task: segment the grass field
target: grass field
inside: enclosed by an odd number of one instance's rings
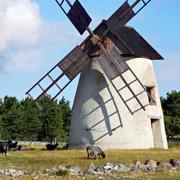
[[[63,150],[49,151],[41,150],[40,146],[30,151],[14,151],[9,152],[7,156],[0,156],[0,169],[8,168],[12,167],[16,169],[20,169],[26,172],[42,171],[48,168],[52,168],[57,166],[62,165],[66,167],[79,166],[82,171],[92,162],[97,166],[103,166],[107,162],[116,163],[120,163],[133,164],[136,160],[140,160],[142,163],[148,159],[152,159],[158,161],[169,161],[171,158],[180,160],[180,146],[178,145],[170,144],[170,149],[166,150],[151,149],[149,150],[109,150],[105,151],[106,155],[107,155],[106,159],[100,160],[99,159],[95,160],[94,159],[88,160],[87,158],[86,151],[82,150]],[[158,179],[165,180],[169,179],[176,180],[180,179],[180,171],[174,171],[170,172],[165,170],[164,172],[154,173],[141,173],[133,175],[134,174],[120,174],[118,179],[133,179],[131,178],[138,179],[153,179],[151,180]],[[57,176],[59,177],[47,177],[47,179],[72,179],[72,177],[63,177]],[[32,179],[32,177],[28,175],[17,179]],[[88,176],[87,175],[86,179],[95,179],[97,178]],[[111,177],[103,177],[106,179],[114,179]],[[46,179],[44,176],[39,179]],[[78,177],[74,177],[73,179],[78,179]],[[0,177],[1,178],[5,179],[4,177]]]

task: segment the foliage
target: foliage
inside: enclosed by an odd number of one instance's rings
[[[172,91],[167,93],[167,97],[164,99],[163,97],[162,102],[162,104],[164,112],[165,115],[168,116],[175,117],[179,117],[180,119],[180,91]]]
[[[47,107],[43,112],[42,114],[43,124],[44,129],[45,127],[44,131],[45,131],[47,136],[49,137],[51,142],[57,137],[59,133],[62,134],[62,126],[63,128],[62,119],[62,115],[60,107],[56,103],[52,103],[52,105]]]
[[[30,140],[28,141],[38,140],[39,135],[42,127],[42,122],[40,118],[39,117],[39,113],[38,109],[34,107],[32,100],[30,98],[26,98],[26,99],[21,101],[21,110],[25,112],[23,120],[25,125],[25,133],[24,131],[25,139],[23,140]]]
[[[24,140],[35,141],[39,140],[44,141],[42,140],[54,141],[57,136],[59,139],[63,139],[63,137],[67,137],[68,131],[69,129],[64,127],[64,123],[71,115],[71,110],[69,104],[70,103],[63,98],[59,101],[61,102],[54,101],[49,105],[50,100],[50,96],[45,96],[37,102],[41,105],[43,110],[41,111],[34,105],[33,101],[29,98],[24,99],[19,101],[14,97],[9,97],[7,95],[4,99],[0,99],[0,138],[7,140],[11,139],[16,140]],[[67,122],[65,123],[69,126]]]
[[[63,141],[67,141],[69,137],[70,125],[70,119],[72,111],[70,107],[70,102],[65,100],[64,96],[59,102],[59,105],[61,110],[63,122],[63,126],[64,132],[63,136],[61,137]]]
[[[172,91],[167,93],[167,97],[166,98],[162,98],[161,96],[161,101],[165,117],[165,123],[166,131],[167,135],[172,137],[180,134],[180,91]]]
[[[180,118],[176,117],[165,116],[165,122],[166,132],[169,137],[174,137],[172,136],[179,135],[180,133]]]
[[[2,116],[0,116],[0,137],[2,140],[3,128],[3,123]]]

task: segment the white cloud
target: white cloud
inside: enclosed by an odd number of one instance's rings
[[[38,6],[34,3],[28,0],[5,0],[7,1],[0,0],[0,22],[1,26],[0,33],[0,52],[8,51],[10,47],[17,48],[27,46],[32,46],[37,43],[39,37],[39,33],[41,25],[41,20],[38,9]]]
[[[44,21],[42,22],[41,31],[40,42],[44,44],[44,43],[49,44],[47,43],[54,44],[54,43],[61,44],[66,44],[73,41],[74,39],[79,40],[80,40],[80,37],[78,33],[73,28],[73,26],[70,26],[70,27],[65,24],[64,24],[60,22],[56,22]]]
[[[16,51],[8,54],[6,58],[6,59],[10,59],[10,61],[7,61],[6,65],[6,69],[5,70],[9,72],[22,70],[26,72],[29,71],[35,70],[39,65],[40,67],[40,60],[37,59],[38,55],[39,57],[41,53],[39,50],[31,49],[25,49],[27,50]]]
[[[38,4],[30,0],[0,0],[0,22],[1,26],[0,31],[0,71],[21,71],[32,70],[40,64],[37,61],[38,57],[46,46],[54,44],[60,44],[64,45],[65,42],[69,42],[72,38],[76,36],[76,34],[71,33],[71,29],[70,29],[59,22],[49,22],[44,20],[41,16],[39,10]],[[64,36],[60,36],[62,31]]]

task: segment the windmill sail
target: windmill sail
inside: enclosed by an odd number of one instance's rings
[[[110,31],[114,34],[116,34],[116,32],[128,22],[144,8],[151,0],[146,1],[144,0],[135,0],[133,4],[130,5],[129,0],[126,0],[124,4],[106,21],[106,23]]]
[[[59,6],[63,11],[75,27],[81,35],[85,32],[86,28],[88,27],[92,20],[91,18],[81,4],[78,0],[75,1],[73,5],[69,2],[71,1],[66,0],[62,0],[61,3],[57,0],[55,0]],[[63,7],[64,2],[65,4],[66,2],[69,7],[70,9],[67,13],[66,11]]]
[[[26,92],[27,95],[31,97],[34,101],[35,102],[43,96],[43,95],[48,94],[50,94],[48,92],[54,87],[56,87],[56,91],[57,91],[51,100],[53,100],[66,88],[77,75],[81,72],[82,68],[89,63],[89,58],[86,53],[83,52],[80,46],[77,46],[61,61],[56,65],[46,74],[36,83]],[[59,71],[59,75],[56,76],[56,78],[53,78],[52,74],[53,74],[55,70],[57,74],[57,68]],[[59,83],[63,78],[67,81],[64,83],[63,81],[63,86]],[[47,84],[47,80],[50,80],[50,83],[45,87],[44,88],[42,84]],[[33,95],[33,91],[40,92],[37,94],[36,92],[36,96]]]
[[[87,54],[83,52],[81,48],[78,45],[77,47],[73,49],[73,51],[64,58],[58,65],[59,67],[70,80],[73,80],[82,70],[89,62],[89,58]]]
[[[122,57],[116,48],[112,48],[111,50],[107,50],[105,54],[102,54],[99,58],[99,62],[102,68],[109,80],[112,80],[129,69],[128,65],[127,64],[122,58]]]

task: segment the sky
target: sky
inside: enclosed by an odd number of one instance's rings
[[[10,96],[15,96],[20,100],[26,97],[25,92],[38,80],[67,54],[71,50],[87,36],[86,32],[82,37],[76,30],[56,4],[54,0],[0,0],[0,83],[0,99],[7,95]],[[165,59],[162,61],[153,61],[158,83],[160,95],[165,97],[167,92],[174,90],[180,91],[180,0],[152,0],[141,12],[128,23],[129,26],[133,26]],[[79,0],[93,19],[93,20],[90,26],[93,29],[100,23],[102,19],[106,19],[126,0]],[[64,96],[67,100],[68,99],[72,105],[77,86],[79,76],[65,90],[60,97]]]

